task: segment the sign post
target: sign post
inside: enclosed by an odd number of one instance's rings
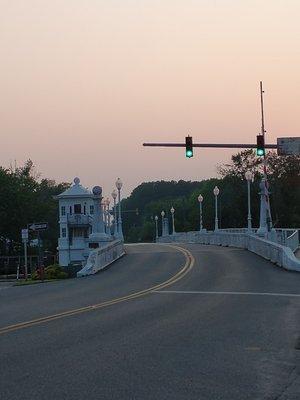
[[[40,272],[40,276],[43,282],[44,280],[44,269],[42,265],[41,264],[41,248],[40,231],[47,230],[48,228],[48,222],[41,222],[37,223],[34,223],[28,224],[28,230],[30,230],[36,232],[37,232],[38,244],[38,267]]]
[[[23,245],[24,243],[24,257],[25,275],[25,280],[27,280],[28,275],[28,271],[27,248],[28,239],[29,235],[28,233],[28,229],[22,229],[21,233],[22,237]]]

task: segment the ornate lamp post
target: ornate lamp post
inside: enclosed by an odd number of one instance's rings
[[[117,193],[115,189],[114,189],[111,194],[112,197],[114,202],[114,236],[117,236],[118,232],[117,225],[117,214],[116,203]]]
[[[175,210],[173,206],[172,206],[170,210],[172,218],[172,233],[174,234],[176,233],[175,230],[174,216]]]
[[[103,217],[104,228],[104,232],[107,233],[107,224],[106,220],[107,222],[106,209],[106,199],[104,199],[101,201],[101,205]]]
[[[164,222],[165,212],[163,211],[161,211],[162,223],[162,236],[165,236],[165,229]]]
[[[200,211],[200,231],[204,230],[203,229],[202,213],[202,208],[203,196],[200,194],[199,193],[198,199]]]
[[[123,240],[124,240],[122,229],[121,209],[121,199],[120,192],[123,185],[123,184],[120,178],[118,178],[115,184],[118,191],[118,237]]]
[[[215,197],[215,231],[219,230],[218,229],[218,196],[220,192],[219,188],[216,185],[214,189],[213,188],[213,193]]]
[[[110,234],[111,234],[110,225],[110,217],[111,217],[109,208],[110,202],[110,200],[107,196],[106,200],[107,210],[107,233]]]
[[[155,219],[155,227],[156,241],[158,238],[158,216],[156,215],[154,219]]]
[[[245,174],[245,177],[247,181],[248,202],[248,219],[247,217],[248,223],[248,231],[251,231],[252,229],[252,224],[251,209],[251,205],[250,190],[250,186],[251,180],[253,183],[253,175],[251,171],[247,170]]]

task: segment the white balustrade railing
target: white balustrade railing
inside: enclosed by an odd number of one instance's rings
[[[218,231],[204,233],[196,232],[176,233],[176,235],[169,235],[158,238],[158,242],[165,243],[174,242],[207,244],[234,247],[246,249],[288,270],[300,271],[300,260],[296,258],[291,248],[293,243],[295,246],[298,239],[297,248],[299,245],[299,235],[298,238],[295,232],[286,239],[291,246],[284,245],[267,240],[256,235],[243,232],[230,232],[220,230]]]
[[[108,244],[94,250],[90,251],[88,259],[86,265],[77,273],[77,277],[80,277],[94,274],[98,272],[103,269],[116,260],[125,254],[124,248],[124,244],[122,240],[116,240],[108,243]]]

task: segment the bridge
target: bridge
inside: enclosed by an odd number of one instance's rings
[[[194,243],[169,243],[125,245],[126,256],[119,259],[106,270],[93,276],[45,284],[17,287],[2,283],[0,289],[1,302],[0,313],[1,372],[0,377],[0,392],[3,399],[98,399],[264,399],[298,399],[300,388],[299,368],[300,328],[299,308],[300,302],[300,274],[275,267],[271,262],[242,248]]]
[[[121,225],[111,233],[107,220],[103,220],[103,233],[110,238],[98,248],[91,248],[86,263],[77,275],[81,278],[19,287],[7,282],[0,283],[0,353],[1,357],[0,398],[11,400],[94,399],[221,399],[226,400],[255,399],[279,399],[298,400],[300,391],[300,273],[299,244],[299,229],[276,229],[270,225],[265,192],[261,197],[263,211],[259,228],[219,229],[216,216],[215,230],[207,232],[200,222],[200,230],[191,232],[176,232],[173,208],[172,213],[172,232],[169,232],[169,221],[162,212],[162,235],[156,237],[156,243],[124,244]],[[83,193],[93,203],[99,194],[99,189],[96,194]],[[74,219],[76,224],[90,222],[88,217]]]

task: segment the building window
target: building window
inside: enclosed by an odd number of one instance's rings
[[[73,231],[73,237],[76,238],[84,237],[84,229],[80,228],[74,228]]]
[[[74,207],[74,213],[77,214],[81,214],[81,204],[75,204]]]
[[[65,238],[66,236],[66,228],[62,228],[62,232],[61,230],[62,234],[62,237]]]
[[[64,216],[66,215],[66,210],[65,206],[62,206],[61,209],[61,215]]]
[[[72,215],[72,206],[70,206],[70,215]]]
[[[94,205],[90,205],[90,213],[91,215],[94,214]]]

